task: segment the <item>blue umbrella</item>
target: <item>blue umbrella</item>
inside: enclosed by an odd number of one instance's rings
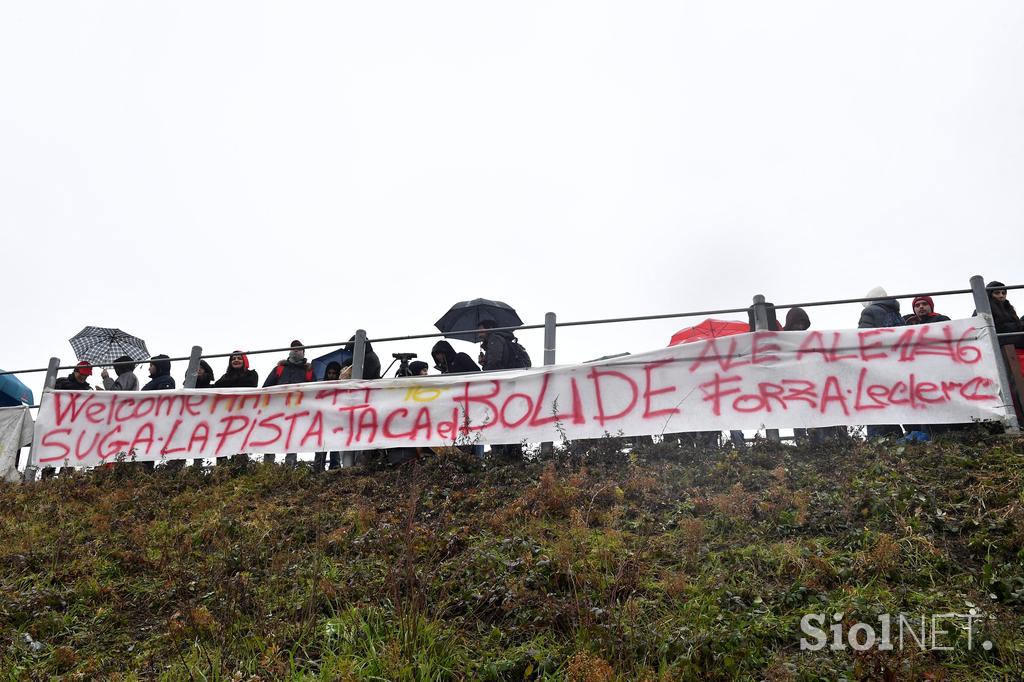
[[[5,375],[0,375],[0,407],[10,407],[22,405],[22,404],[29,405],[33,404],[33,394],[31,390],[14,375],[7,374]]]
[[[311,361],[315,377],[318,381],[323,379],[327,365],[331,362],[337,362],[341,365],[344,365],[346,361],[350,361],[353,355],[351,351],[341,348],[316,358]]]

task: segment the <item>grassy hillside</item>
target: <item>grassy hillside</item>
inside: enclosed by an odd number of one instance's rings
[[[454,454],[398,469],[343,471],[317,475],[275,467],[141,472],[130,465],[0,490],[0,678],[227,680],[316,679],[672,680],[679,679],[1024,679],[1024,439],[978,436],[974,440],[913,445],[854,444],[798,448],[762,443],[745,452],[697,452],[669,444],[648,445],[623,456],[615,439],[575,445],[548,461],[506,466]],[[800,651],[800,619],[806,613],[842,613],[843,633],[859,620],[879,628],[879,614],[964,613],[976,609],[971,650],[964,630],[947,620],[937,644],[953,650],[921,651],[910,637],[891,651]]]

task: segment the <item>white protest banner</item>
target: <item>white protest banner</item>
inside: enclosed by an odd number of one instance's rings
[[[981,320],[971,319],[892,329],[752,333],[698,342],[600,362],[490,373],[361,381],[324,382],[259,389],[218,389],[165,391],[146,393],[46,391],[42,400],[35,431],[39,464],[97,465],[122,454],[142,460],[223,456],[238,453],[356,450],[476,442],[494,444],[553,440],[601,437],[605,434],[646,435],[686,431],[826,426],[848,424],[952,423],[1005,418],[1008,408],[1000,401],[993,348]]]
[[[0,480],[7,482],[17,482],[21,480],[21,476],[17,468],[17,454],[21,448],[31,443],[33,434],[33,424],[28,406],[0,408]]]

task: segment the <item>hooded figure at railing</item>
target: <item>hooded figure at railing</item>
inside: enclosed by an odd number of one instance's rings
[[[986,285],[996,332],[1000,334],[1015,333],[1024,331],[1021,320],[1018,316],[1013,305],[1008,301],[1006,289],[993,289],[993,287],[1001,287],[1005,286],[1002,282],[992,281]],[[1024,348],[1024,335],[1009,337],[1000,337],[1000,343],[1005,345],[1012,343],[1019,348]]]
[[[381,379],[381,364],[377,355],[373,350],[369,340],[364,343],[364,354],[362,379],[369,380]],[[354,354],[355,344],[355,337],[354,335],[344,347],[344,350]],[[350,358],[343,363],[343,369],[352,367],[353,359]],[[351,378],[351,370],[349,369],[347,374],[343,374],[342,378]]]
[[[175,380],[170,376],[171,364],[169,356],[163,354],[152,356],[149,368],[149,375],[151,379],[148,383],[143,386],[141,390],[145,391],[156,390],[170,390],[176,387]]]
[[[431,355],[435,362],[435,368],[443,374],[471,372],[479,372],[480,368],[467,353],[455,351],[449,341],[441,340],[434,345],[431,351]]]

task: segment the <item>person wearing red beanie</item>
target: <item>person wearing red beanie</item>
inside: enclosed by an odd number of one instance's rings
[[[950,321],[949,317],[934,312],[934,301],[930,296],[924,295],[914,297],[912,304],[913,314],[904,316],[905,325],[914,325]]]

